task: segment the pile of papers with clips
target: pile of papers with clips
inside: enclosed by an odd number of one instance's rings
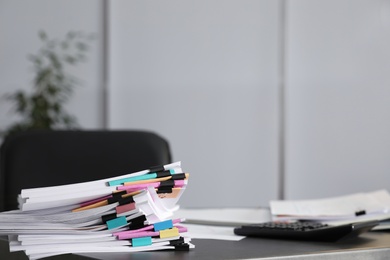
[[[0,213],[0,235],[8,235],[11,251],[24,251],[31,260],[67,253],[130,252],[172,249],[177,250],[188,250],[194,247],[190,242],[190,238],[185,235],[186,228],[180,225],[183,219],[173,219],[173,214],[179,207],[177,203],[186,188],[189,174],[183,172],[179,161],[174,163],[108,179],[67,185],[28,189],[22,190],[19,198],[20,210],[9,211]]]

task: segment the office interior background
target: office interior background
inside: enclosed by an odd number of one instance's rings
[[[390,188],[390,0],[213,0],[182,1],[68,0],[51,1],[47,0],[23,1],[0,0],[0,96],[18,89],[31,89],[33,74],[27,55],[36,52],[40,46],[38,31],[43,29],[51,37],[62,38],[68,31],[80,31],[96,34],[96,39],[92,42],[87,61],[71,71],[82,83],[75,91],[66,108],[68,112],[76,116],[82,129],[141,129],[156,132],[169,140],[174,161],[182,161],[183,167],[191,174],[188,189],[179,203],[184,207],[250,207],[267,206],[270,199],[306,199],[327,197]],[[18,119],[11,111],[10,103],[0,99],[0,128],[3,129]]]

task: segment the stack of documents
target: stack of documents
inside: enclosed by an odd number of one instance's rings
[[[190,238],[185,235],[187,229],[179,224],[184,219],[173,219],[173,212],[179,208],[177,203],[186,188],[189,174],[183,172],[180,162],[174,163],[108,179],[67,185],[29,189],[22,190],[19,198],[20,210],[11,211],[0,213],[0,235],[8,235],[10,246],[10,251],[24,251],[31,260],[56,255],[70,253],[109,252],[132,252],[171,249],[180,250],[187,250],[194,247],[190,242]]]
[[[390,193],[386,190],[379,190],[371,192],[352,194],[343,196],[329,198],[308,200],[279,200],[270,202],[271,213],[274,220],[279,221],[302,220],[308,220],[331,223],[338,224],[371,220],[377,220],[382,221],[390,219]],[[380,224],[377,229],[382,228]]]

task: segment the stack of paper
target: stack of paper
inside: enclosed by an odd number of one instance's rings
[[[181,219],[173,219],[173,212],[179,208],[177,203],[187,185],[189,174],[182,171],[180,162],[170,164],[113,178],[88,182],[66,185],[22,190],[19,200],[21,209],[0,213],[0,235],[8,235],[10,246],[10,251],[19,251],[23,250],[30,259],[38,259],[59,254],[74,253],[105,252],[131,252],[170,249],[187,250],[194,247],[190,242],[190,238],[185,236],[186,228],[180,225]]]
[[[330,222],[339,224],[349,222],[354,222],[372,220],[384,220],[390,218],[390,193],[386,190],[380,190],[366,193],[360,193],[330,198],[307,200],[279,200],[270,202],[271,213],[274,220],[278,221],[301,220],[308,220],[326,222]]]

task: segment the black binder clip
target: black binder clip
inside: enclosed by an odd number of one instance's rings
[[[116,213],[112,213],[110,214],[104,215],[100,218],[102,218],[102,222],[105,223],[110,220],[117,218],[117,217]]]
[[[366,213],[366,211],[364,210],[359,210],[361,211],[357,211],[355,212],[355,216],[359,216],[367,214]]]
[[[165,166],[160,166],[162,165],[158,166],[154,166],[150,168],[149,169],[150,172],[161,172],[165,170],[164,167]]]
[[[175,251],[189,251],[190,249],[190,248],[189,244],[185,243],[180,244],[173,246],[175,247]]]

